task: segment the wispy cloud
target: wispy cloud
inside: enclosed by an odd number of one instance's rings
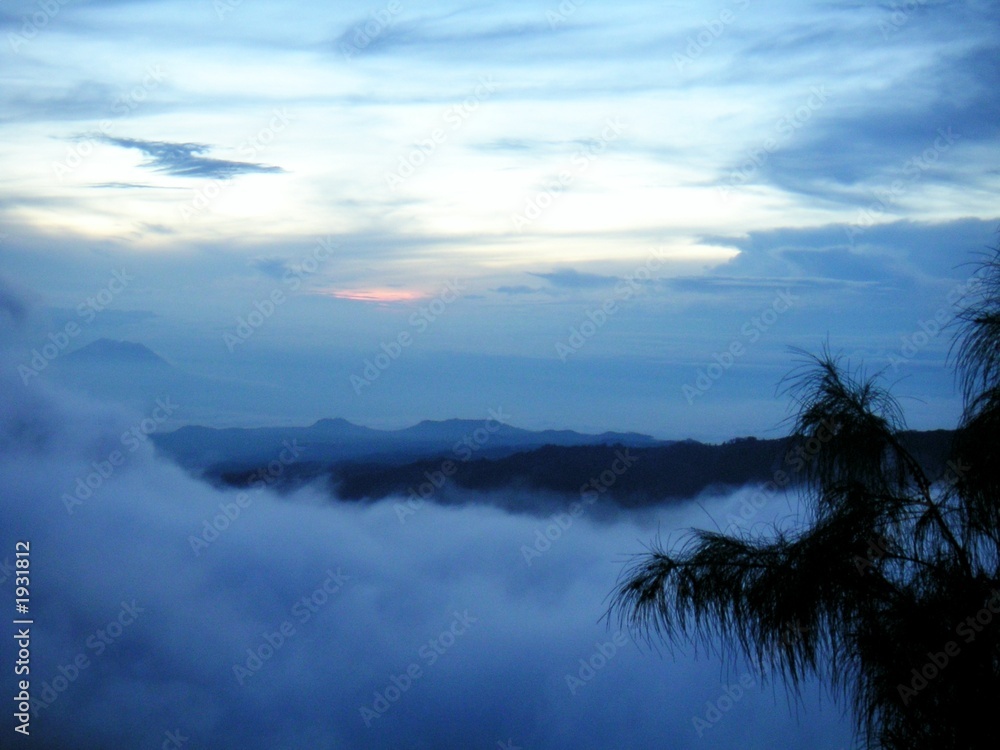
[[[97,183],[89,185],[91,188],[102,189],[180,189],[182,188],[171,186],[161,186],[148,184],[127,182],[107,182],[105,183]]]
[[[525,285],[501,285],[490,290],[493,292],[510,296],[521,295],[552,294],[552,290],[540,287],[532,287]]]
[[[427,295],[421,292],[410,290],[378,288],[367,288],[365,289],[321,289],[314,292],[314,294],[346,300],[374,303],[403,302],[413,301],[425,298]]]
[[[0,275],[0,313],[4,314],[15,322],[19,323],[23,321],[29,308],[29,304],[23,292],[17,288],[10,282]]]
[[[570,268],[546,273],[530,273],[529,275],[544,279],[555,287],[571,289],[581,289],[605,287],[613,284],[617,281],[616,277],[580,272],[574,269]]]
[[[552,39],[553,29],[537,17],[521,23],[505,21],[496,21],[492,23],[480,23],[479,28],[470,27],[476,20],[467,13],[453,13],[443,17],[401,21],[387,27],[375,36],[366,51],[384,52],[414,48],[424,53],[447,56],[456,53],[464,54],[471,51],[482,52],[488,50],[508,52],[511,44],[523,45]],[[336,39],[335,44],[350,43],[357,29],[357,25],[351,25]],[[460,16],[461,23],[448,22],[455,16]]]
[[[142,166],[174,176],[222,179],[228,179],[241,174],[262,173],[280,173],[285,171],[281,167],[257,163],[226,160],[206,157],[201,155],[212,150],[210,145],[194,143],[176,143],[99,135],[94,138],[106,143],[124,148],[138,149],[149,158]]]
[[[263,257],[254,259],[250,263],[251,267],[272,278],[281,278],[290,267],[290,263],[288,259],[276,257]]]

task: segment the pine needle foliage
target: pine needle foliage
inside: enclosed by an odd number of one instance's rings
[[[817,356],[799,352],[799,365],[782,383],[793,404],[792,435],[823,442],[804,467],[804,516],[792,529],[776,526],[767,534],[727,533],[693,529],[676,549],[666,549],[658,541],[625,568],[612,595],[607,615],[648,641],[675,644],[691,642],[749,658],[763,672],[779,676],[793,695],[809,677],[817,676],[829,686],[835,699],[855,717],[859,745],[890,750],[997,748],[996,714],[1000,707],[1000,247],[983,258],[974,291],[963,301],[953,353],[965,404],[944,475],[930,477],[900,437],[906,426],[902,409],[883,382],[883,373],[867,374],[825,348]]]

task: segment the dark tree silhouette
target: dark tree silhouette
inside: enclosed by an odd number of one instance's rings
[[[996,720],[1000,709],[1000,247],[985,257],[975,276],[979,282],[963,303],[953,352],[964,397],[964,409],[944,476],[930,476],[898,439],[904,427],[903,412],[878,375],[868,376],[825,348],[819,356],[809,356],[784,382],[795,407],[793,434],[823,447],[807,456],[803,519],[761,535],[692,530],[678,549],[666,550],[658,541],[623,571],[607,612],[646,640],[692,641],[748,658],[760,668],[783,677],[793,695],[807,676],[816,675],[830,686],[836,700],[853,711],[860,742],[871,748],[997,748]]]

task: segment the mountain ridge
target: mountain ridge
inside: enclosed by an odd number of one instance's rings
[[[65,354],[64,360],[73,363],[104,365],[109,361],[114,361],[118,363],[137,364],[172,368],[173,366],[162,357],[144,344],[138,342],[106,338],[101,337]]]
[[[334,462],[369,460],[394,461],[469,451],[496,457],[520,450],[548,445],[578,446],[615,443],[637,447],[672,443],[634,432],[606,432],[596,435],[567,430],[532,431],[490,419],[471,419],[425,420],[405,428],[386,430],[357,425],[343,418],[320,418],[307,427],[232,427],[218,428],[199,425],[186,425],[170,432],[156,433],[152,439],[158,449],[189,470],[200,471],[217,464],[224,464],[232,468],[254,464],[264,464],[274,459],[285,441],[297,441],[308,455],[308,460]]]
[[[230,457],[199,467],[202,478],[216,485],[243,488],[271,487],[288,492],[309,484],[323,488],[335,501],[370,502],[393,496],[416,502],[430,501],[448,505],[482,501],[516,512],[539,512],[551,507],[553,496],[578,501],[588,493],[603,505],[621,508],[636,508],[693,498],[703,493],[772,482],[778,490],[804,483],[810,455],[799,436],[766,439],[743,437],[716,444],[687,440],[635,446],[612,441],[575,445],[546,445],[490,451],[486,449],[440,450],[416,456],[405,451],[330,461],[304,450],[301,457],[268,476],[268,462],[241,462]],[[934,481],[946,479],[954,432],[948,430],[906,431],[900,439]]]

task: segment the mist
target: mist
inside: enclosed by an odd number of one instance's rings
[[[151,417],[8,381],[2,400],[2,589],[13,599],[11,564],[16,541],[31,542],[31,747],[400,748],[519,748],[772,747],[840,748],[848,742],[849,726],[815,684],[807,686],[800,704],[789,703],[784,688],[746,666],[687,649],[652,649],[601,618],[622,564],[658,534],[667,542],[689,525],[727,525],[745,509],[752,488],[638,514],[609,514],[586,502],[545,517],[512,514],[479,503],[447,508],[427,502],[411,513],[399,514],[400,497],[366,505],[337,502],[312,487],[281,497],[265,488],[246,493],[214,490],[159,457],[130,428]],[[795,511],[789,499],[774,497],[748,517],[748,527]],[[8,696],[17,693],[11,669],[3,670]],[[80,480],[95,489],[82,501],[74,490]]]

